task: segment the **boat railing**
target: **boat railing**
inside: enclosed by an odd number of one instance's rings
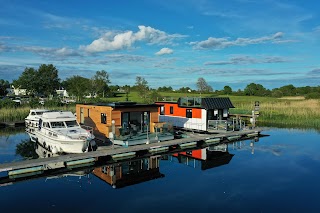
[[[246,126],[245,121],[234,118],[233,119],[221,120],[208,120],[208,130],[217,130],[232,131],[236,131],[243,130]]]

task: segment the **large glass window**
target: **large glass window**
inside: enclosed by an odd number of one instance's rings
[[[78,122],[77,124],[76,120],[72,120],[74,121],[67,121],[65,122],[68,128],[69,127],[74,127],[78,126]]]
[[[164,115],[165,113],[165,108],[166,107],[162,106],[160,108],[160,115]]]

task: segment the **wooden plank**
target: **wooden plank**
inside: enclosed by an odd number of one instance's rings
[[[190,137],[159,142],[160,143],[156,143],[137,145],[133,146],[125,147],[110,146],[110,148],[98,150],[97,151],[78,154],[74,154],[62,155],[54,157],[47,158],[43,158],[7,163],[0,164],[0,172],[31,167],[42,166],[50,163],[69,162],[67,161],[79,160],[87,158],[94,158],[104,156],[110,156],[130,152],[135,152],[144,150],[148,150],[156,145],[163,147],[166,146],[170,146],[177,145],[190,142],[199,141],[204,141],[208,139],[208,137],[217,138],[223,138],[232,136],[237,135],[246,136],[246,135],[262,131],[261,129],[253,129],[251,130],[245,130],[238,132],[227,132],[223,134],[197,134],[199,135],[191,134],[189,135]]]

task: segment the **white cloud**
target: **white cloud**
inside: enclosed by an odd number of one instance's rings
[[[162,48],[162,49],[154,54],[159,55],[172,54],[173,52],[173,50],[169,48]]]
[[[278,32],[270,36],[266,36],[258,38],[238,38],[235,40],[230,40],[227,38],[216,38],[210,37],[206,40],[202,41],[191,42],[188,44],[193,45],[194,50],[195,49],[223,49],[232,46],[245,46],[253,44],[258,44],[268,42],[274,42],[278,41],[282,38],[283,34],[282,32]]]
[[[84,49],[86,51],[91,53],[98,52],[126,49],[129,48],[139,41],[144,41],[149,44],[172,44],[173,40],[181,38],[186,37],[186,36],[178,34],[168,34],[164,32],[154,28],[147,26],[141,26],[143,25],[139,26],[138,25],[139,31],[135,32],[131,31],[122,32],[122,33],[109,32],[105,33],[102,37],[98,39],[93,41],[90,45],[85,46],[81,46],[80,49]]]

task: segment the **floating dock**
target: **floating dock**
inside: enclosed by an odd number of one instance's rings
[[[177,139],[155,143],[145,144],[126,147],[113,146],[113,145],[100,147],[95,151],[78,154],[70,154],[47,158],[43,158],[0,164],[0,172],[8,172],[9,175],[16,175],[38,173],[48,169],[47,165],[54,163],[63,163],[66,168],[73,167],[81,167],[89,164],[93,164],[101,158],[102,158],[108,162],[115,162],[136,157],[151,156],[156,154],[174,151],[174,152],[183,151],[192,148],[204,148],[214,144],[226,143],[230,142],[251,139],[264,136],[266,136],[261,134],[262,129],[256,127],[255,129],[230,132],[226,132],[222,134],[188,134],[188,136],[180,139]]]

